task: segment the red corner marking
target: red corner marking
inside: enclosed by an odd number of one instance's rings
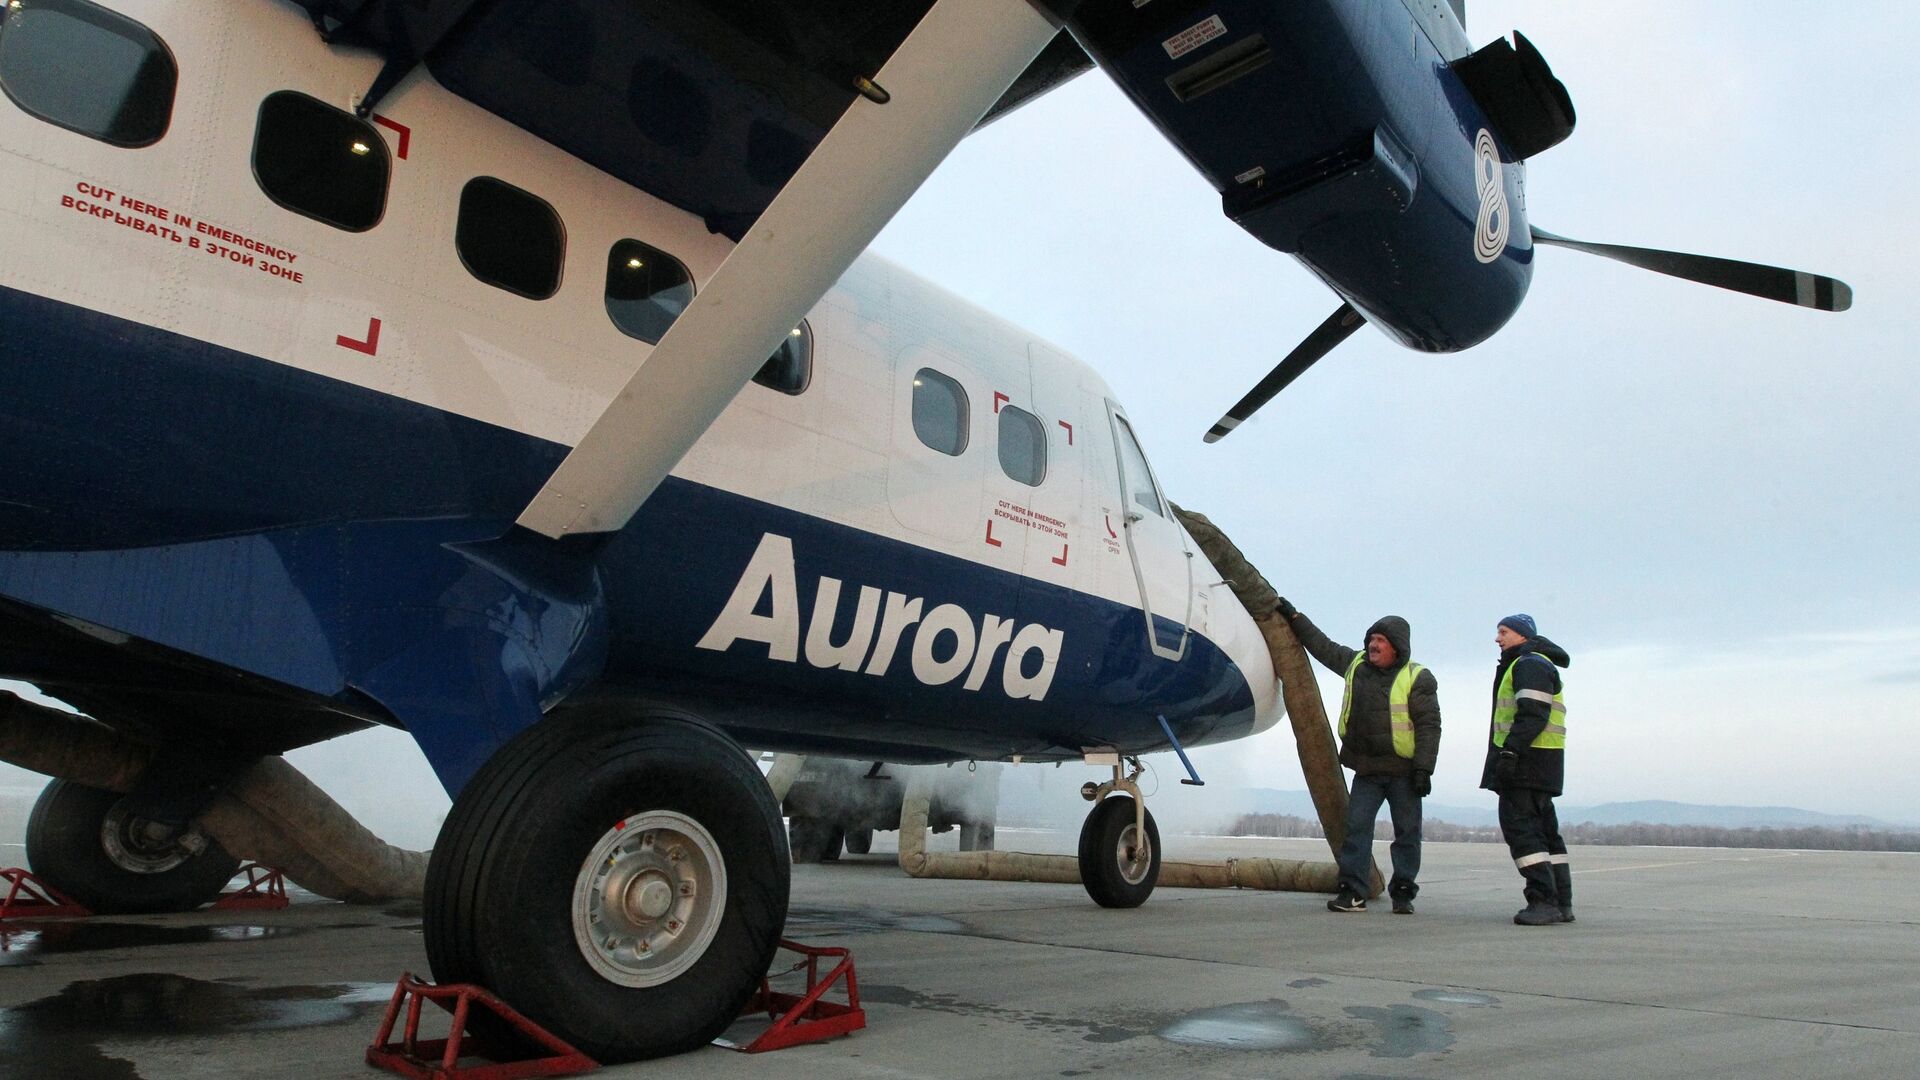
[[[376,355],[381,327],[381,319],[371,317],[365,340],[357,340],[341,335],[336,337],[336,345],[371,356]]]
[[[985,543],[992,546],[999,547],[1003,546],[1001,541],[994,538],[992,528],[992,520],[988,519],[986,523]]]
[[[1110,515],[1103,515],[1103,519],[1105,526],[1110,538],[1117,539],[1118,534],[1111,528]]]
[[[1073,445],[1073,426],[1069,423],[1063,420],[1057,420],[1056,423],[1065,429],[1068,437],[1069,445]]]
[[[378,126],[386,128],[396,133],[397,139],[396,156],[402,160],[406,160],[409,154],[410,140],[410,127],[398,123],[376,113],[372,117],[372,121]]]
[[[996,391],[993,396],[993,411],[996,415],[1000,410],[1002,403],[1010,403],[1010,398],[1006,394]]]
[[[1050,560],[1052,563],[1063,567],[1067,565],[1067,561],[1069,546],[1068,544],[1063,544],[1063,549],[1061,555]]]

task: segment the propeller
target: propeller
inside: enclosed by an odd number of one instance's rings
[[[1716,257],[1575,240],[1533,227],[1530,232],[1534,243],[1563,247],[1619,261],[1639,268],[1784,303],[1833,312],[1849,310],[1853,292],[1844,282],[1822,275]]]
[[[1204,438],[1205,443],[1214,443],[1228,434],[1310,367],[1348,337],[1366,321],[1350,304],[1344,303],[1284,358],[1214,425]]]

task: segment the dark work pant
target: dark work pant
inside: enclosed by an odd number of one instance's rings
[[[1368,776],[1354,775],[1348,809],[1346,838],[1337,856],[1341,886],[1364,898],[1371,893],[1372,846],[1377,815],[1383,800],[1389,806],[1395,834],[1390,851],[1393,872],[1388,894],[1411,899],[1419,890],[1415,880],[1420,867],[1422,810],[1421,800],[1414,792],[1410,776]]]
[[[1524,895],[1529,901],[1540,900],[1565,906],[1571,906],[1571,884],[1566,847],[1560,833],[1552,795],[1543,791],[1517,788],[1499,791],[1498,809],[1500,825],[1514,861],[1524,880]]]

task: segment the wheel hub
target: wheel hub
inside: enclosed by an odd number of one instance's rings
[[[103,851],[111,862],[122,869],[138,874],[160,874],[177,868],[204,851],[208,842],[206,836],[195,826],[174,826],[135,815],[122,799],[110,809],[102,821],[100,837]]]
[[[1152,864],[1152,855],[1150,838],[1143,836],[1136,825],[1128,825],[1120,832],[1116,846],[1116,862],[1121,876],[1129,885],[1138,885],[1146,879]]]
[[[724,862],[713,836],[695,820],[673,811],[650,811],[628,817],[603,835],[584,861],[574,889],[572,912],[576,943],[594,970],[610,981],[628,987],[655,986],[672,980],[696,963],[717,932],[725,907],[727,881]]]

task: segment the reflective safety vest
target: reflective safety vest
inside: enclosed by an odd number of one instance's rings
[[[1412,759],[1415,752],[1415,735],[1409,707],[1410,692],[1414,682],[1423,669],[1420,665],[1409,662],[1403,666],[1392,684],[1389,694],[1390,721],[1393,751],[1397,757]],[[1339,736],[1344,741],[1351,709],[1354,676],[1367,656],[1362,650],[1356,656],[1346,672],[1345,691],[1339,724]]]
[[[1543,701],[1549,703],[1549,716],[1547,725],[1531,744],[1531,748],[1552,749],[1564,749],[1566,744],[1564,689],[1552,695],[1540,690],[1523,690],[1516,693],[1513,688],[1514,669],[1529,657],[1536,657],[1541,663],[1552,663],[1537,654],[1524,654],[1509,665],[1496,691],[1493,719],[1493,745],[1503,748],[1517,715],[1519,702],[1524,699]]]

